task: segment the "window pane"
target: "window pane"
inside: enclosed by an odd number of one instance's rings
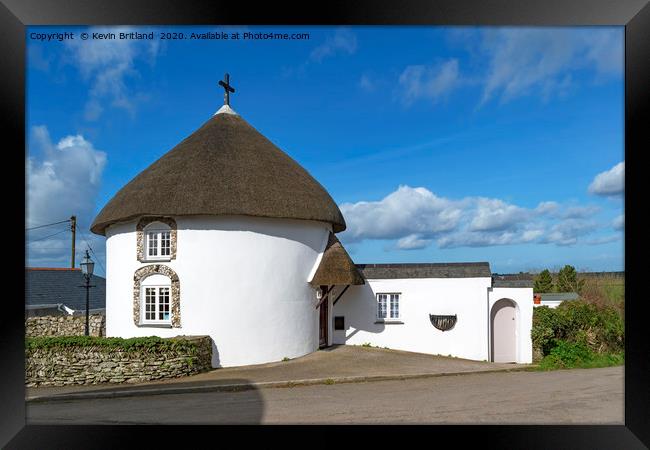
[[[161,255],[164,256],[169,256],[170,254],[171,241],[170,238],[170,232],[166,231],[168,232],[162,232],[161,235],[161,246],[160,244],[161,251]]]
[[[166,287],[160,287],[159,290],[159,301],[158,316],[158,320],[169,320],[170,316],[169,307],[170,307],[169,298],[169,294],[170,288]]]
[[[151,232],[153,233],[148,233],[148,255],[151,256],[156,256],[158,255],[157,244],[157,234],[159,233],[155,233]]]
[[[391,294],[390,299],[390,317],[393,318],[399,318],[399,295],[397,294]]]
[[[155,320],[155,288],[147,287],[145,290],[145,320]]]
[[[380,318],[386,318],[387,310],[387,295],[385,294],[379,294],[378,297],[378,310],[377,317]]]

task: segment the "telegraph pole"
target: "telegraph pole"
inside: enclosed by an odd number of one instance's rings
[[[72,238],[72,242],[71,249],[72,247],[71,256],[71,268],[75,269],[75,252],[76,230],[76,216],[72,215],[70,219],[71,225]]]

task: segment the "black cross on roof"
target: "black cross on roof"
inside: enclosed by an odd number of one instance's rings
[[[235,89],[229,84],[229,75],[230,74],[226,73],[223,82],[221,79],[218,84],[222,86],[223,87],[225,91],[224,96],[224,103],[225,105],[229,105],[229,96],[230,92],[234,93]]]

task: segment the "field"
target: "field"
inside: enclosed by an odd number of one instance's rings
[[[595,274],[579,274],[578,278],[585,281],[581,294],[581,298],[586,301],[601,306],[609,305],[614,307],[623,315],[624,311],[625,289],[625,280],[624,276],[617,276],[610,274],[599,275]]]

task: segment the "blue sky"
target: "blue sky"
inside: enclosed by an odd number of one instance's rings
[[[304,167],[330,192],[344,214],[349,229],[339,235],[356,263],[490,261],[493,272],[506,273],[573,265],[580,270],[623,270],[624,122],[623,27],[541,28],[438,27],[191,27],[144,28],[30,27],[27,33],[27,137],[26,172],[27,228],[79,216],[79,253],[90,244],[101,264],[97,271],[103,274],[104,239],[87,231],[95,215],[123,185],[204,123],[223,103],[223,90],[216,84],[227,71],[237,92],[230,97],[233,109]],[[70,238],[65,223],[27,232],[27,264],[31,266],[67,266],[70,258]],[[80,40],[80,32],[154,31],[154,40]],[[160,32],[210,32],[240,33],[240,40],[160,40]],[[309,39],[241,39],[244,32],[309,33]],[[39,40],[37,34],[74,32],[75,40]]]

